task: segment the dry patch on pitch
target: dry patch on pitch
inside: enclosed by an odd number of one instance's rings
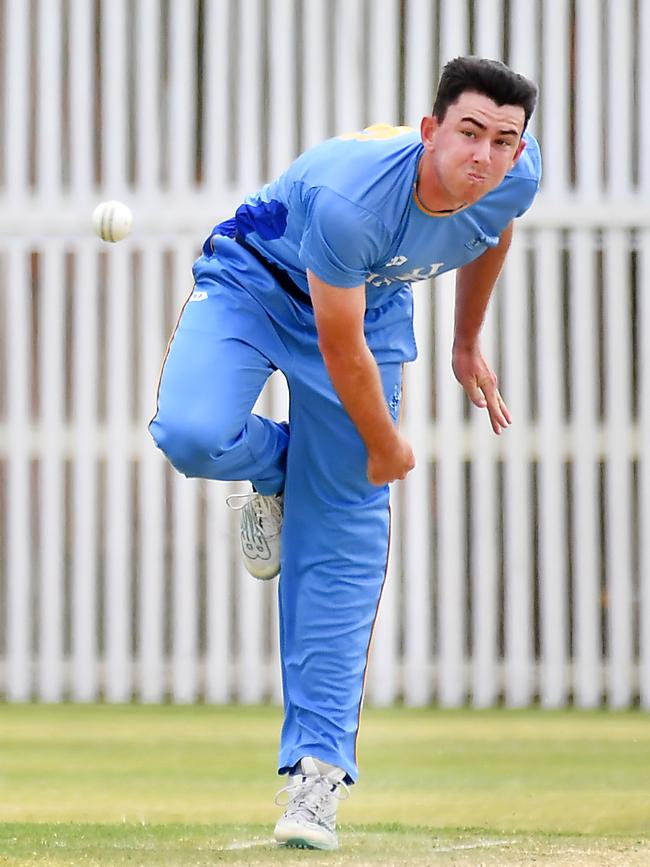
[[[504,836],[437,836],[433,833],[411,834],[405,827],[399,835],[341,834],[341,851],[329,864],[333,865],[386,865],[422,867],[426,865],[453,865],[457,867],[548,867],[648,867],[650,863],[650,841],[635,839],[577,838],[522,836],[508,838]]]
[[[0,825],[0,865],[11,867],[119,867],[125,865],[180,867],[207,867],[211,865],[278,865],[292,867],[309,863],[331,867],[425,867],[515,867],[647,867],[650,863],[650,840],[646,839],[492,835],[476,832],[457,833],[395,825],[388,828],[344,826],[341,832],[341,848],[335,852],[302,851],[279,847],[272,842],[267,826],[151,825],[93,825],[20,823]]]

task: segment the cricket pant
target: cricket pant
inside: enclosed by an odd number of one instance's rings
[[[177,470],[187,476],[219,480],[250,480],[263,495],[284,491],[284,515],[279,593],[280,645],[285,713],[279,756],[280,773],[291,769],[303,756],[313,756],[343,768],[352,781],[357,779],[356,740],[369,645],[386,571],[389,531],[388,486],[376,487],[367,480],[367,452],[357,430],[338,399],[319,352],[312,308],[292,298],[248,252],[229,238],[213,239],[214,254],[201,257],[194,265],[195,289],[183,310],[164,363],[158,398],[158,411],[150,427],[153,438]],[[415,357],[411,290],[401,285],[380,307],[366,311],[365,337],[377,362],[391,414],[398,419],[403,363]],[[252,408],[267,378],[277,368],[285,374],[290,392],[289,426],[252,414]]]

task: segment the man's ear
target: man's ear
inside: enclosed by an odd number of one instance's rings
[[[513,167],[518,160],[525,149],[526,145],[526,141],[522,138],[518,146],[512,162]]]
[[[422,142],[426,151],[430,151],[433,150],[436,134],[439,127],[438,121],[434,116],[428,115],[422,118],[420,129]]]

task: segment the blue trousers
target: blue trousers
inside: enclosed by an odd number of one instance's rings
[[[213,256],[203,256],[194,264],[195,290],[184,308],[167,353],[160,382],[157,413],[149,428],[155,441],[178,471],[189,477],[225,480],[250,480],[263,495],[284,491],[284,516],[279,594],[280,647],[285,711],[279,757],[279,772],[290,770],[303,756],[314,756],[344,769],[352,782],[357,779],[356,740],[369,645],[386,571],[389,531],[388,487],[375,487],[366,479],[367,449],[334,390],[319,352],[313,310],[288,295],[259,263],[231,239],[216,239]],[[377,361],[390,411],[397,420],[401,390],[402,363],[415,357],[410,290],[402,286],[381,306],[366,313],[366,340]],[[285,374],[291,394],[288,426],[253,414],[251,410],[267,378],[277,368]]]

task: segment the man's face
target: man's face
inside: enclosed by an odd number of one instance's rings
[[[433,117],[424,118],[422,124],[422,139],[435,176],[439,185],[451,199],[466,203],[474,202],[499,185],[525,148],[521,138],[525,122],[525,112],[521,106],[506,105],[500,106],[484,95],[474,92],[465,92],[449,107],[441,124]]]

